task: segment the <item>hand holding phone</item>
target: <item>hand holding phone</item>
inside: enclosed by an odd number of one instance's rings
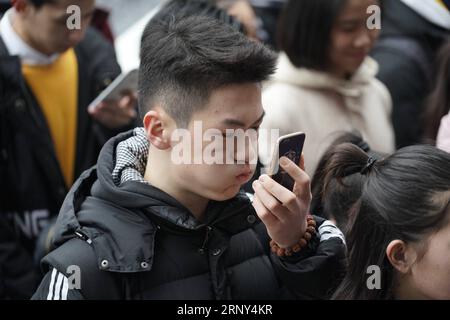
[[[269,174],[271,175],[262,175],[258,180],[253,182],[253,188],[255,192],[254,198],[252,203],[258,216],[265,225],[270,238],[274,241],[282,248],[290,247],[299,241],[306,231],[307,223],[306,218],[309,212],[311,200],[310,178],[300,167],[300,162],[302,158],[302,153],[305,137],[304,133],[297,133],[286,136],[280,137],[276,145]],[[280,157],[284,160],[280,165]]]
[[[292,191],[295,183],[294,179],[279,165],[279,160],[282,156],[289,158],[293,162],[298,165],[300,164],[303,148],[306,136],[305,134],[301,132],[291,134],[280,137],[277,141],[272,158],[271,164],[269,170],[269,176],[275,181],[283,186],[288,190]]]
[[[88,111],[91,116],[104,126],[110,129],[114,129],[121,128],[129,124],[136,118],[137,114],[136,108],[137,104],[137,94],[136,94],[138,79],[138,70],[133,70],[117,77],[88,107]]]
[[[124,95],[132,93],[137,91],[138,83],[138,69],[134,69],[126,73],[123,73],[116,78],[111,84],[98,95],[96,99],[91,102],[88,108],[89,111],[94,111],[102,102],[115,101],[119,101]]]

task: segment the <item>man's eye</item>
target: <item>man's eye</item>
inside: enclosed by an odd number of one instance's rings
[[[223,139],[232,139],[234,138],[234,134],[227,134],[223,133],[222,136]]]
[[[350,32],[355,31],[358,27],[359,26],[355,23],[345,23],[341,25],[341,30],[345,32]]]

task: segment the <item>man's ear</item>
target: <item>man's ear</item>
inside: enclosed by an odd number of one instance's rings
[[[412,266],[417,259],[417,255],[413,247],[407,245],[404,241],[396,239],[390,242],[386,249],[386,255],[390,262],[393,267],[400,273],[405,274],[409,272]]]
[[[143,120],[144,128],[147,134],[147,138],[151,143],[155,147],[161,150],[166,150],[171,147],[170,134],[170,130],[168,127],[167,118],[164,112],[156,109],[152,109],[146,113]]]

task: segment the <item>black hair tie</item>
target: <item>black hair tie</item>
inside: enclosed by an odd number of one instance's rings
[[[367,153],[371,150],[369,145],[364,141],[361,141],[357,143],[357,146],[365,152]]]
[[[372,157],[369,157],[366,164],[364,168],[363,167],[360,173],[363,175],[367,174],[371,169],[376,162],[378,160]]]

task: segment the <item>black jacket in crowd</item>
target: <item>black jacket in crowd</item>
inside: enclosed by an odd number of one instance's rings
[[[0,298],[29,298],[39,282],[32,261],[32,255],[38,235],[52,217],[56,216],[68,191],[57,160],[49,130],[44,115],[23,76],[19,57],[10,55],[0,37],[0,224]],[[93,120],[88,114],[87,107],[103,88],[107,86],[120,72],[113,47],[95,29],[89,29],[83,41],[75,47],[78,64],[78,111],[75,177],[79,176],[83,171],[95,164],[99,152],[103,144],[118,132],[112,132]]]
[[[243,192],[230,200],[222,202],[211,201],[207,208],[206,219],[202,223],[195,219],[183,205],[164,192],[148,184],[132,180],[116,185],[112,173],[121,156],[117,154],[116,145],[132,137],[132,131],[117,136],[106,144],[100,154],[97,167],[84,172],[69,193],[59,214],[54,237],[56,249],[43,259],[43,268],[48,272],[32,299],[248,299],[328,298],[344,272],[345,246],[342,237],[332,236],[341,232],[320,218],[316,218],[320,234],[313,238],[308,247],[291,258],[281,259],[270,252],[266,228],[258,218],[247,195]],[[131,160],[134,167],[139,161]]]
[[[437,53],[440,47],[449,35],[449,31],[431,23],[400,1],[383,0],[382,25],[380,38],[371,54],[379,64],[380,69],[377,77],[386,85],[393,99],[393,110],[392,117],[394,128],[397,148],[421,142],[423,137],[423,121],[422,117],[425,105],[425,99],[430,92],[434,73],[433,71]]]

